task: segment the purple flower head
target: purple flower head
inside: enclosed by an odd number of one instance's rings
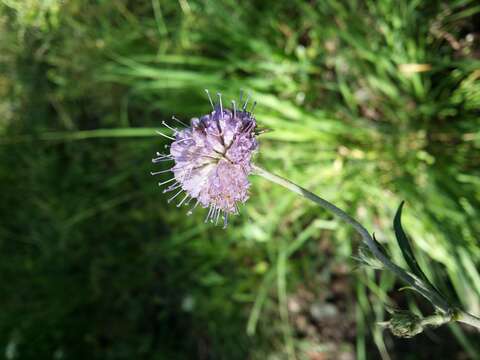
[[[237,109],[235,104],[232,100],[232,109],[224,109],[219,93],[219,103],[215,106],[207,91],[213,109],[211,113],[191,120],[191,125],[180,130],[170,127],[164,122],[162,123],[174,132],[174,138],[168,137],[173,141],[170,147],[170,154],[164,155],[157,153],[158,157],[153,159],[154,163],[173,160],[175,165],[169,170],[152,173],[157,174],[171,170],[175,176],[171,179],[160,183],[160,185],[170,184],[163,192],[178,190],[168,201],[172,201],[181,194],[185,194],[177,206],[190,203],[191,199],[196,199],[196,203],[188,214],[199,204],[205,208],[209,208],[205,221],[209,220],[217,224],[221,216],[226,227],[229,215],[238,213],[238,203],[244,203],[248,199],[250,183],[248,177],[252,170],[251,161],[253,153],[258,147],[255,136],[256,121],[251,111],[247,111],[248,97],[241,110]]]

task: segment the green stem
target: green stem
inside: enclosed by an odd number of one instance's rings
[[[289,190],[302,196],[310,200],[336,215],[349,224],[360,234],[364,242],[368,247],[372,253],[385,267],[391,271],[398,277],[426,298],[439,310],[444,313],[450,312],[451,308],[448,303],[433,290],[431,289],[419,279],[394,263],[384,254],[370,234],[360,223],[347,214],[342,210],[331,203],[323,199],[311,192],[301,187],[286,179],[271,173],[253,164],[254,173],[263,177],[268,180],[284,187]]]
[[[440,326],[449,322],[453,319],[451,314],[436,314],[421,319],[420,323],[423,328],[424,326],[424,328],[428,326],[436,327]]]
[[[432,326],[437,327],[441,325],[445,324],[451,321],[455,321],[463,323],[480,329],[480,318],[477,317],[469,313],[459,309],[457,309],[450,313],[442,314],[438,314],[426,317],[421,320],[421,325],[425,327],[426,326]]]
[[[464,323],[477,328],[478,329],[480,329],[480,318],[462,310],[458,310],[456,315],[454,317],[455,320],[459,322]]]
[[[372,253],[385,267],[431,302],[434,307],[442,312],[442,314],[433,315],[422,320],[422,326],[438,326],[453,320],[475,327],[480,330],[480,318],[462,310],[458,309],[453,309],[435,290],[426,285],[423,281],[392,262],[379,247],[368,231],[357,221],[342,210],[324,199],[284,178],[271,173],[253,164],[254,173],[263,177],[268,180],[284,187],[289,190],[310,200],[336,215],[349,224],[360,234],[364,242],[368,247]]]

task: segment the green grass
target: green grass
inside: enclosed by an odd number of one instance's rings
[[[344,351],[359,359],[407,356],[413,359],[479,353],[477,335],[465,327],[442,328],[408,341],[394,339],[375,324],[385,318],[385,303],[430,312],[423,300],[393,289],[400,287],[389,274],[376,275],[352,261],[360,241],[349,228],[323,211],[262,180],[253,177],[252,197],[226,231],[203,224],[203,210],[187,218],[184,210],[169,204],[150,176],[152,155],[167,144],[152,131],[173,115],[185,120],[209,111],[203,88],[222,92],[224,99],[235,99],[243,88],[258,102],[255,113],[261,126],[272,130],[260,136],[261,147],[255,162],[324,196],[357,217],[401,261],[393,236],[392,219],[399,202],[405,199],[404,224],[416,247],[419,262],[427,275],[451,300],[478,314],[480,310],[480,277],[479,216],[480,208],[479,31],[480,7],[473,1],[430,2],[412,1],[247,1],[94,1],[80,0],[42,2],[0,1],[0,182],[3,196],[0,205],[1,293],[0,350],[14,358],[185,359],[305,358],[321,351],[336,359]],[[428,71],[407,73],[404,64],[428,64]],[[332,309],[337,309],[334,317],[313,316],[313,309]]]

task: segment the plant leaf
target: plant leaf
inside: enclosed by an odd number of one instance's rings
[[[433,289],[438,292],[428,279],[424,273],[421,269],[414,255],[413,250],[409,241],[402,227],[401,221],[402,209],[405,201],[402,201],[398,208],[398,209],[394,218],[393,225],[398,244],[402,252],[403,256],[405,260],[412,272],[427,284]]]
[[[387,251],[383,245],[378,241],[377,240],[375,236],[375,233],[372,233],[372,237],[377,246],[382,253],[388,258],[389,256]]]

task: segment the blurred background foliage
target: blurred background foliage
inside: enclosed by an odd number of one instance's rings
[[[260,125],[273,130],[261,136],[257,163],[311,189],[355,215],[401,261],[390,224],[399,201],[405,200],[404,225],[413,239],[422,268],[441,290],[472,313],[480,314],[480,151],[480,5],[475,1],[360,1],[108,0],[0,0],[0,250],[0,354],[7,359],[377,359],[476,358],[480,350],[478,333],[452,324],[408,340],[394,339],[375,324],[385,318],[385,304],[427,313],[433,309],[407,291],[393,291],[400,286],[389,274],[360,268],[353,259],[360,241],[349,228],[309,203],[254,177],[251,198],[226,231],[203,223],[204,210],[186,218],[185,210],[168,204],[151,176],[151,157],[167,143],[153,132],[174,114],[184,120],[210,111],[203,89],[222,92],[224,99],[238,98],[240,89],[248,90],[257,102],[256,113]]]

